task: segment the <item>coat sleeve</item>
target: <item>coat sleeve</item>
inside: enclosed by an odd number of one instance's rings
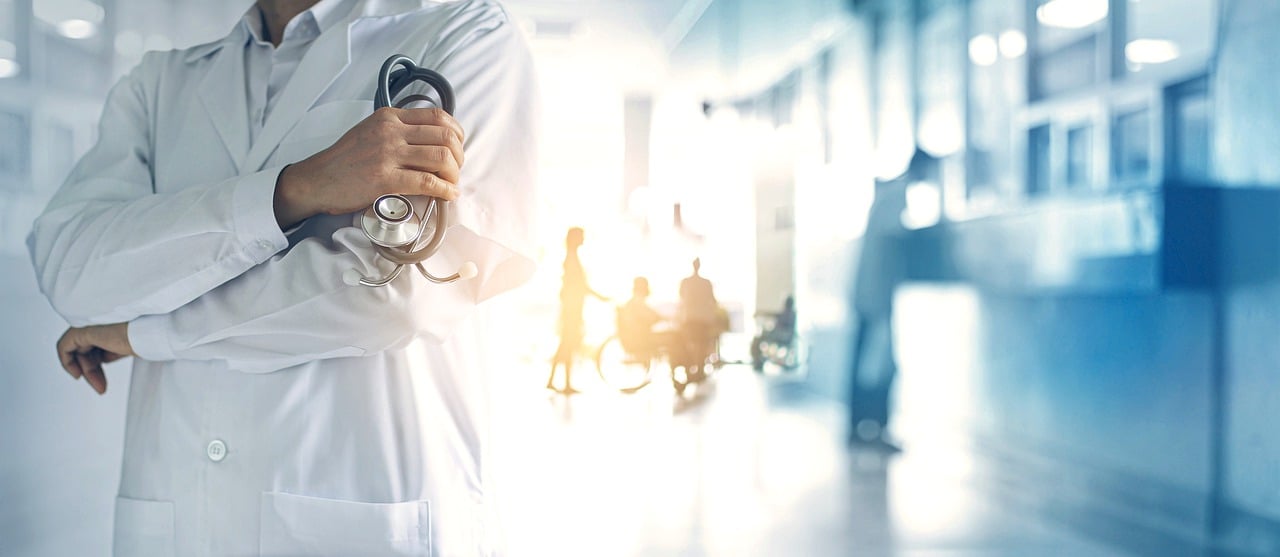
[[[151,55],[112,88],[99,124],[99,141],[80,161],[33,226],[27,240],[39,286],[57,312],[74,326],[128,321],[142,315],[170,312],[265,260],[289,244],[275,222],[272,203],[279,167],[169,193],[157,193],[152,172],[153,122],[151,85],[158,81],[159,55]]]
[[[521,284],[534,273],[533,236],[536,117],[532,63],[522,38],[510,24],[481,32],[453,53],[439,69],[452,80],[459,105],[456,116],[467,132],[464,148],[468,158],[460,178],[460,199],[450,205],[454,223],[441,250],[426,264],[437,276],[451,273],[467,260],[477,264],[479,277],[446,285],[431,284],[410,268],[387,287],[371,288],[352,283],[352,269],[367,275],[386,273],[392,266],[378,258],[359,229],[342,227],[326,241],[311,237],[194,301],[167,314],[142,317],[129,325],[129,338],[140,358],[151,360],[213,360],[226,362],[231,369],[258,373],[274,371],[320,359],[366,355],[402,346],[419,337],[439,342],[482,301]]]

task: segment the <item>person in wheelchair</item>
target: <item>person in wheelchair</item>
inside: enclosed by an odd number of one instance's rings
[[[773,321],[771,325],[764,328],[762,332],[753,339],[751,345],[751,352],[753,368],[758,371],[762,371],[765,359],[764,349],[767,344],[777,347],[790,347],[795,338],[796,330],[796,313],[794,296],[789,295],[785,300],[784,305],[781,311],[772,315]]]
[[[660,333],[654,329],[664,318],[646,302],[650,292],[649,283],[645,277],[636,277],[633,281],[632,297],[617,310],[617,327],[619,339],[626,353],[637,359],[647,359],[657,356],[662,348]]]

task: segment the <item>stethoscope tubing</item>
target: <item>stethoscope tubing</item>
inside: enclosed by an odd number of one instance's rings
[[[446,78],[438,72],[417,66],[415,62],[407,56],[396,54],[388,58],[381,66],[374,100],[375,110],[394,106],[399,107],[424,97],[417,94],[403,100],[399,106],[393,105],[393,99],[410,84],[419,81],[429,84],[439,97],[440,108],[452,116],[456,105],[454,90]],[[367,286],[385,286],[398,277],[406,264],[415,266],[423,276],[433,283],[449,283],[462,277],[457,273],[448,277],[437,277],[428,272],[421,263],[437,253],[444,240],[449,223],[447,200],[429,196],[427,207],[422,219],[422,226],[432,224],[433,230],[429,240],[424,246],[418,247],[418,239],[413,242],[413,248],[407,251],[375,245],[377,254],[398,265],[389,275],[380,279],[360,278],[360,284]]]

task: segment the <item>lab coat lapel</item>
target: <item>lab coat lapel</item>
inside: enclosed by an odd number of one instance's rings
[[[327,32],[323,33],[309,49],[280,95],[279,99],[264,125],[263,129],[255,141],[244,166],[250,172],[261,170],[281,141],[350,62],[349,38],[352,19],[336,24]]]
[[[201,103],[211,120],[238,173],[243,172],[245,159],[249,148],[248,112],[246,96],[243,86],[238,87],[235,85],[245,83],[244,55],[242,50],[233,48],[222,48],[216,55],[208,72],[202,80],[199,93]]]

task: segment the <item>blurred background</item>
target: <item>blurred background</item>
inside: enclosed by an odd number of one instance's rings
[[[1280,301],[1280,112],[1274,106],[1280,67],[1274,39],[1280,3],[1262,0],[512,0],[504,3],[528,37],[539,71],[545,126],[542,144],[541,270],[532,283],[501,302],[521,318],[508,321],[506,363],[494,379],[501,472],[512,555],[1280,555],[1280,434]],[[109,552],[112,502],[118,480],[128,363],[108,369],[113,388],[102,398],[63,377],[52,348],[65,325],[38,293],[23,243],[31,223],[79,156],[96,141],[96,122],[107,88],[147,51],[181,48],[222,37],[251,4],[247,0],[0,0],[0,474],[0,555],[103,555]],[[601,349],[616,332],[613,307],[630,297],[633,277],[649,279],[652,306],[671,316],[695,256],[729,318],[710,379],[684,387],[685,377],[655,360],[646,387],[623,394],[614,381],[635,358]],[[585,228],[581,258],[591,285],[611,301],[587,303],[587,341],[572,377],[581,394],[567,398],[542,390],[554,351],[565,230]],[[775,316],[793,296],[795,327]]]

